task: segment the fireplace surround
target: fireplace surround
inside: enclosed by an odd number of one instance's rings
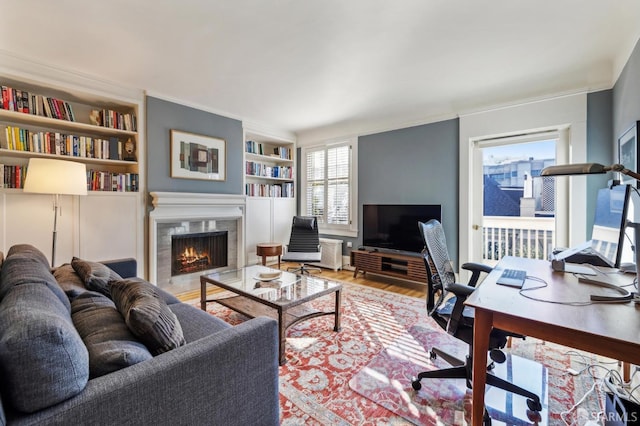
[[[199,289],[199,276],[208,271],[218,271],[237,268],[244,265],[244,234],[245,196],[238,195],[193,193],[151,192],[153,210],[149,214],[149,273],[150,281],[155,283],[161,288],[174,294]],[[190,234],[199,235],[226,235],[226,250],[216,253],[217,259],[215,263],[203,269],[195,268],[175,274],[175,258],[172,254],[172,239],[179,240]],[[200,255],[187,251],[186,257],[193,255],[192,262],[206,263],[202,260],[197,260]]]

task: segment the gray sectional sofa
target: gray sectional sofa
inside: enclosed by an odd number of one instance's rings
[[[277,323],[273,320],[260,317],[232,326],[192,306],[180,302],[173,296],[139,279],[128,279],[136,274],[136,260],[130,259],[98,263],[74,259],[72,263],[51,271],[45,256],[31,245],[17,245],[10,248],[1,266],[0,279],[0,425],[135,425],[274,425],[279,423]],[[142,331],[132,327],[134,315],[151,313],[153,320],[147,323],[140,322],[135,327],[153,327]],[[144,339],[158,333],[164,344],[152,345]],[[136,286],[142,289],[141,293],[131,294]]]

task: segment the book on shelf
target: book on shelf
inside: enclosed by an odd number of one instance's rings
[[[0,102],[0,109],[3,109],[17,112],[74,122],[76,121],[72,105],[68,102],[57,98],[31,93],[29,91],[10,87],[5,85],[1,85],[2,95]]]
[[[245,186],[245,195],[249,196],[258,197],[292,198],[294,197],[293,187],[293,183],[271,184],[247,183]]]
[[[24,178],[26,175],[26,166],[14,165],[10,165],[0,164],[0,175],[3,179],[3,188],[23,188],[24,184]]]
[[[23,151],[71,156],[75,157],[119,160],[123,160],[125,142],[121,141],[116,136],[108,139],[96,138],[89,136],[65,134],[58,132],[33,131],[15,126],[4,126],[5,140],[0,146],[5,149],[15,151]]]
[[[90,168],[87,172],[87,189],[90,191],[115,192],[138,192],[139,175],[136,173],[117,173],[108,171],[92,170]]]

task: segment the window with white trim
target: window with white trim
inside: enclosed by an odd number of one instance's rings
[[[303,172],[302,197],[302,208],[303,214],[317,216],[321,233],[351,236],[355,236],[357,228],[353,215],[355,209],[357,197],[355,189],[354,141],[348,140],[321,146],[302,148],[302,168]]]

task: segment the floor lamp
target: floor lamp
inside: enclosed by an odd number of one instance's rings
[[[640,174],[630,170],[621,164],[615,164],[608,166],[596,163],[580,163],[576,164],[556,165],[544,168],[541,172],[540,176],[582,175],[587,174],[603,174],[611,171],[620,173],[631,177],[640,182]],[[625,226],[634,229],[635,237],[635,246],[634,250],[635,254],[636,274],[640,269],[640,223],[627,221]]]
[[[52,245],[51,266],[54,267],[55,261],[57,229],[57,219],[59,207],[59,195],[87,195],[87,185],[86,168],[85,164],[71,161],[37,158],[31,158],[28,163],[24,187],[24,192],[30,193],[53,194],[53,203],[54,215]]]

